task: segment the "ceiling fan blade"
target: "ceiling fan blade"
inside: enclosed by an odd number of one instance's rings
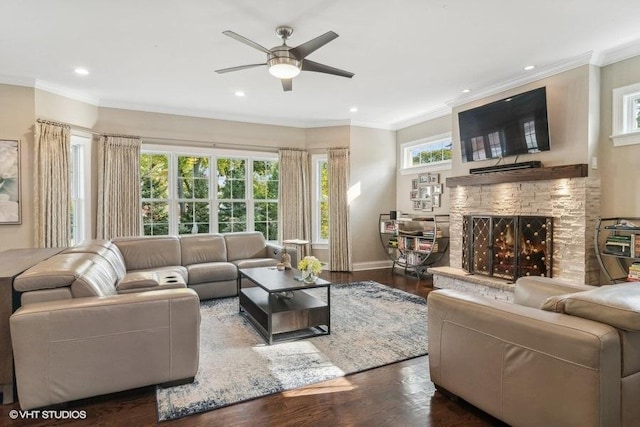
[[[240,66],[232,67],[216,70],[215,71],[215,72],[220,74],[225,73],[243,70],[245,69],[257,67],[266,65],[266,63],[261,63],[257,64],[252,64]]]
[[[271,53],[268,49],[251,40],[232,31],[228,30],[223,32],[223,34],[234,39],[238,41],[254,48],[268,54]]]
[[[333,40],[339,36],[338,34],[332,31],[328,31],[328,32],[296,47],[289,50],[297,59],[302,59],[321,47]]]
[[[292,80],[294,80],[290,78],[288,79],[281,79],[282,84],[284,92],[288,91],[292,91]]]
[[[353,73],[323,64],[308,60],[302,60],[302,71],[310,71],[331,74],[344,77],[351,78],[355,75]]]

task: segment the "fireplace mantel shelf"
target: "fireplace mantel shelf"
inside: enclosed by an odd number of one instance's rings
[[[574,164],[561,166],[526,169],[478,174],[454,177],[450,177],[446,179],[446,187],[469,186],[473,186],[517,182],[547,180],[567,178],[588,177],[588,164]]]

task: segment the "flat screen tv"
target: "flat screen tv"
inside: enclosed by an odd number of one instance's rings
[[[543,87],[458,113],[462,158],[463,162],[492,159],[550,150],[546,95],[546,88]]]

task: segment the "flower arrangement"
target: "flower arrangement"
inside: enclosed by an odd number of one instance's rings
[[[321,273],[322,269],[322,264],[316,257],[312,256],[306,256],[301,260],[299,261],[298,265],[298,269],[302,272],[309,272],[317,276]]]

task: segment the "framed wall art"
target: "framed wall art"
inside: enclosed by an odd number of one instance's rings
[[[20,140],[14,140],[0,139],[0,225],[9,224],[21,224],[20,158]]]

